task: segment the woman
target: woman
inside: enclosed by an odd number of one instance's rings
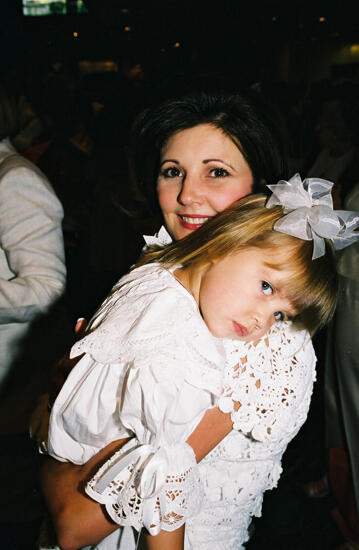
[[[240,349],[237,343],[229,341],[226,348],[228,368],[223,397],[226,402],[228,413],[223,413],[217,407],[208,411],[187,442],[192,446],[198,462],[217,446],[200,465],[204,483],[205,499],[201,513],[186,524],[185,548],[237,548],[248,539],[247,531],[252,515],[260,515],[262,491],[275,486],[280,474],[280,459],[287,445],[306,418],[314,377],[315,358],[309,336],[305,331],[293,332],[289,324],[283,322],[256,345],[248,345]],[[197,229],[210,218],[253,190],[254,186],[274,182],[286,175],[281,139],[272,123],[269,108],[256,97],[202,93],[168,101],[158,107],[151,108],[138,118],[134,131],[134,169],[139,186],[153,208],[159,205],[167,228],[172,238],[181,239]],[[63,548],[75,548],[99,541],[118,527],[106,518],[100,505],[84,497],[78,488],[117,447],[116,441],[82,467],[47,460],[43,470],[44,492]],[[163,531],[157,536],[147,538],[148,548],[179,548],[183,547],[182,534],[179,530],[171,534]],[[101,543],[100,548],[134,548],[134,542],[124,541],[126,530],[121,530]],[[243,404],[241,417],[236,426],[240,431],[232,431],[233,397]],[[241,380],[238,396],[230,396],[229,391],[234,378]]]

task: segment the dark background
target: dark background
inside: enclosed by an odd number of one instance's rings
[[[359,42],[358,20],[355,16],[355,2],[346,0],[340,2],[310,2],[274,0],[250,1],[193,2],[173,0],[165,2],[123,2],[119,0],[84,0],[89,14],[45,17],[22,17],[21,0],[2,0],[0,18],[2,68],[15,64],[24,71],[36,71],[36,66],[61,60],[74,63],[82,59],[113,59],[123,68],[140,64],[148,79],[178,73],[215,72],[237,78],[243,83],[269,79],[282,79],[292,81],[303,79],[315,80],[318,76],[313,65],[313,55],[318,56],[319,51],[324,59],[345,44]],[[358,76],[357,66],[342,68],[342,74]],[[333,77],[337,68],[331,67]]]
[[[84,0],[88,12],[85,16],[74,13],[72,1],[68,0],[70,14],[65,16],[23,17],[21,0],[0,0],[0,84],[3,77],[24,93],[40,112],[53,115],[66,138],[68,129],[63,119],[70,113],[69,122],[85,122],[87,102],[104,105],[104,116],[96,127],[96,136],[86,127],[97,146],[95,160],[65,146],[60,154],[69,154],[68,171],[65,178],[78,193],[80,207],[90,203],[88,224],[80,237],[71,234],[65,241],[67,254],[68,286],[65,301],[70,337],[78,315],[90,318],[96,306],[115,281],[137,258],[143,244],[137,235],[153,233],[150,229],[132,225],[117,206],[126,204],[128,185],[127,175],[120,152],[124,148],[133,115],[144,105],[184,83],[200,76],[209,81],[212,76],[242,88],[260,83],[276,102],[285,104],[286,95],[275,85],[281,82],[300,87],[298,98],[304,97],[306,85],[325,84],[311,89],[313,109],[309,104],[308,135],[300,122],[305,116],[301,113],[290,126],[292,138],[298,136],[297,152],[309,163],[316,152],[313,133],[317,98],[324,102],[328,87],[347,82],[359,84],[359,25],[355,8],[359,1],[324,2],[289,0],[198,2],[168,0],[164,2],[124,2],[120,0]],[[326,469],[322,388],[323,364],[319,352],[318,379],[308,421],[284,456],[284,472],[277,490],[266,493],[261,521],[254,521],[255,529],[247,550],[336,550],[342,538],[328,515],[334,504],[331,497],[316,500],[305,498],[302,488],[303,482],[318,478]],[[9,550],[35,550],[44,511],[37,483],[38,457],[36,447],[28,439],[27,420],[22,411],[29,409],[33,398],[25,384],[23,394],[14,392],[13,408],[0,416],[6,428],[0,437],[0,450],[3,496],[0,500],[0,547]],[[34,379],[43,367],[38,358],[36,363],[25,362],[21,377],[16,370],[16,379]],[[58,314],[53,330],[56,337],[65,331]],[[50,181],[54,184],[59,171],[56,165]],[[89,250],[95,241],[96,263]],[[48,368],[48,358],[43,354],[44,371]],[[72,90],[78,93],[73,102],[69,101]],[[21,433],[17,423],[18,418],[23,424]],[[318,339],[317,350],[325,348]]]

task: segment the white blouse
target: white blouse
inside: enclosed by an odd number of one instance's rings
[[[49,452],[56,459],[81,464],[86,462],[110,441],[123,437],[136,436],[102,468],[88,486],[87,491],[92,498],[105,504],[111,517],[121,525],[128,524],[140,529],[143,523],[152,534],[156,534],[162,527],[168,530],[176,529],[199,509],[203,493],[193,450],[185,442],[202,418],[207,409],[216,405],[222,389],[225,359],[222,341],[211,335],[199,312],[197,304],[193,297],[170,272],[154,263],[136,269],[121,279],[103,305],[90,327],[89,334],[73,346],[70,357],[84,355],[69,376],[54,405],[51,415],[49,437]],[[137,503],[134,509],[133,498]]]

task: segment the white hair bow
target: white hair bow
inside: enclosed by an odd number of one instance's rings
[[[314,245],[312,258],[315,259],[325,254],[325,239],[331,239],[335,249],[342,249],[359,239],[359,232],[355,231],[359,226],[359,212],[345,211],[339,210],[334,212],[331,191],[333,183],[319,178],[309,178],[302,181],[299,174],[295,174],[289,181],[280,180],[278,184],[266,186],[273,192],[266,205],[267,209],[278,204],[283,207],[285,215],[275,223],[274,229],[305,240],[313,240]]]

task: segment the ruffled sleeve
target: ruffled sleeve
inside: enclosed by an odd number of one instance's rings
[[[226,341],[227,362],[223,394],[219,401],[219,407],[225,412],[232,412],[233,427],[257,441],[286,444],[294,436],[306,419],[309,407],[315,375],[316,358],[310,337],[306,330],[297,330],[289,323],[276,323],[266,337],[255,343],[249,343]]]
[[[115,522],[122,526],[130,525],[139,531],[142,527],[146,528],[150,534],[155,535],[161,530],[171,531],[177,529],[200,510],[204,493],[198,466],[192,449],[187,443],[179,443],[171,445],[140,445],[137,440],[132,440],[116,454],[95,474],[85,489],[88,495],[96,501],[104,504],[109,515]]]
[[[74,391],[66,393],[67,382],[56,403],[51,425],[59,415],[68,435],[77,429],[76,439],[96,440],[104,445],[110,441],[116,425],[121,436],[125,433],[135,436],[133,440],[106,463],[90,482],[86,490],[92,498],[104,504],[111,518],[120,525],[145,526],[152,535],[163,529],[168,530],[176,529],[198,511],[203,493],[194,452],[185,442],[202,418],[207,409],[215,406],[222,390],[225,359],[222,343],[211,336],[198,311],[197,304],[184,288],[167,272],[159,267],[145,284],[147,270],[142,271],[140,288],[130,283],[113,293],[93,324],[94,330],[72,348],[72,356],[86,354],[71,373],[69,382]],[[88,430],[85,415],[95,397],[96,417],[93,422],[96,434],[78,433],[78,420],[81,412],[83,430]],[[100,434],[102,423],[106,431]],[[82,460],[90,458],[83,453]]]

